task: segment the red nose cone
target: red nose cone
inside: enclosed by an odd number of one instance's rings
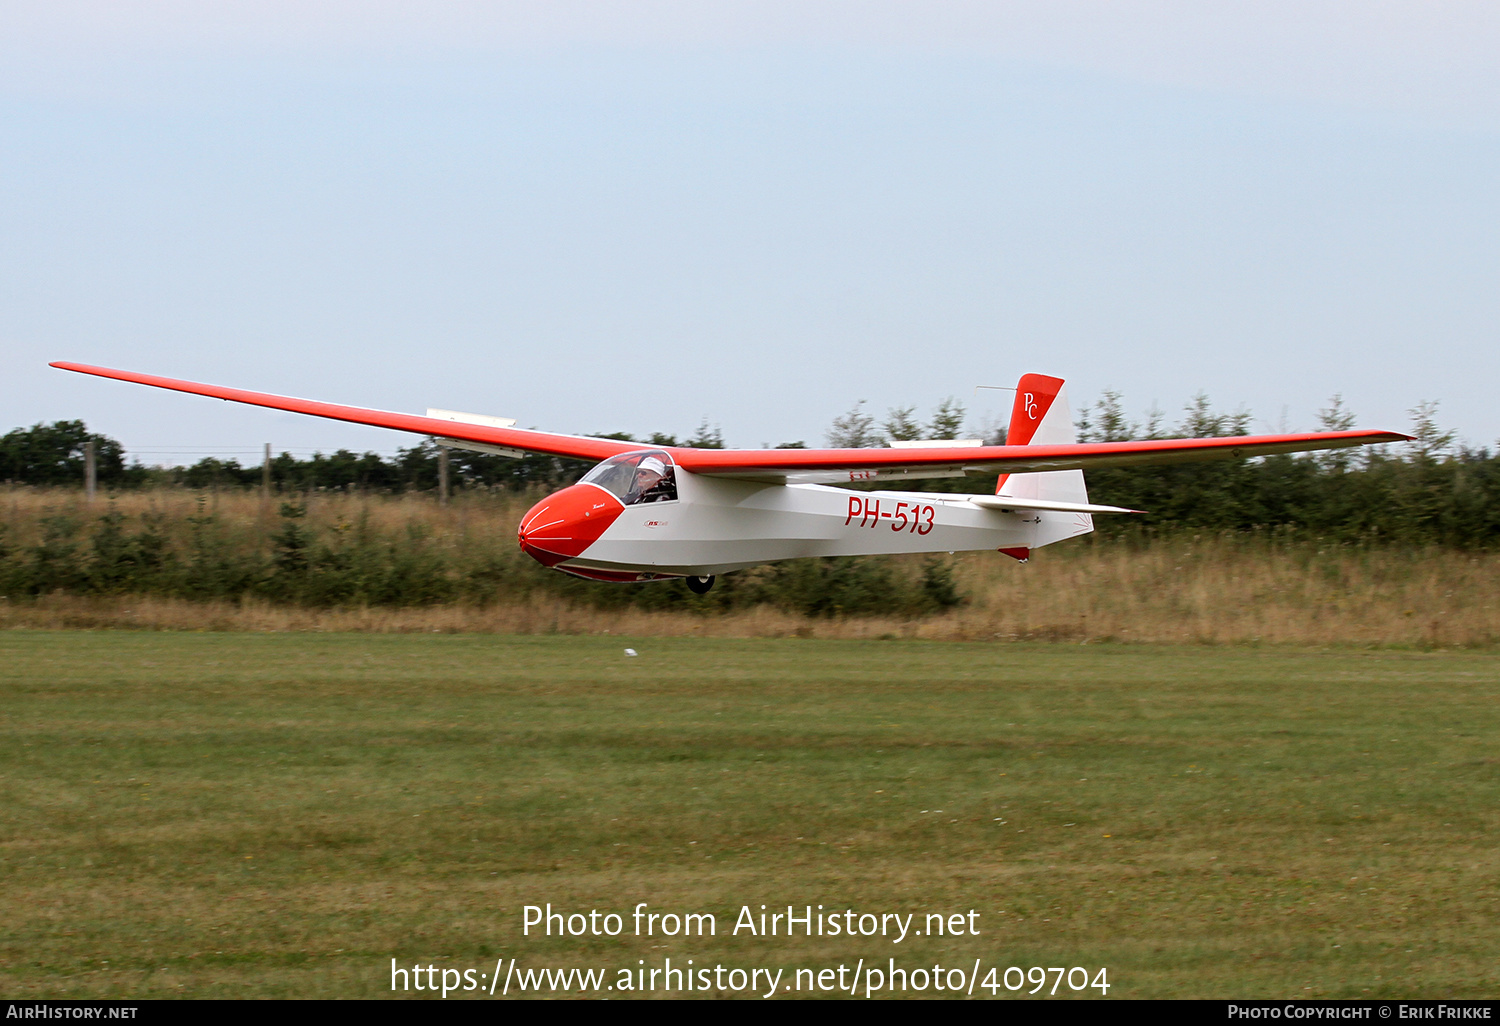
[[[521,521],[518,531],[518,540],[522,550],[548,568],[581,555],[623,512],[624,506],[608,492],[593,485],[574,485],[551,495],[534,506]]]

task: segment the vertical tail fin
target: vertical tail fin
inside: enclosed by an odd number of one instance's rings
[[[1076,435],[1063,379],[1038,374],[1025,374],[1019,380],[1007,437],[1007,445],[1047,445],[1076,443]],[[1082,470],[1064,470],[1000,475],[995,494],[1016,498],[1086,504],[1089,500]],[[1019,559],[1026,559],[1032,549],[1090,532],[1093,528],[1092,515],[1084,513],[1037,512],[1034,516],[1032,538],[1029,547],[1000,550]]]
[[[1037,374],[1025,374],[1019,380],[1007,435],[1006,445],[1037,445],[1072,444],[1076,442],[1076,433],[1063,379]],[[1080,503],[1088,503],[1087,491],[1081,469],[1001,475],[997,483],[996,494],[1024,498]]]
[[[1070,444],[1076,442],[1076,434],[1071,421],[1064,380],[1040,374],[1029,373],[1022,376],[1018,383],[1006,440],[1007,445],[1046,444]],[[1061,407],[1054,415],[1053,406]]]

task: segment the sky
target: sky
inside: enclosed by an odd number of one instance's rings
[[[1491,393],[1500,362],[1500,11],[1490,2],[880,2],[335,2],[6,2],[0,14],[0,428],[82,418],[149,464],[276,449],[393,451],[414,438],[49,370],[58,358],[390,410],[458,409],[557,431],[691,434],[706,420],[734,447],[823,440],[832,418],[864,399],[873,412],[959,397],[977,428],[1008,413],[1006,386],[1027,370],[1065,377],[1076,408],[1113,388],[1138,421],[1155,405],[1172,422],[1200,390],[1221,410],[1250,410],[1253,430],[1316,429],[1319,409],[1338,393],[1363,427],[1403,429],[1418,402],[1439,401],[1438,421],[1472,445],[1496,445],[1500,421]]]

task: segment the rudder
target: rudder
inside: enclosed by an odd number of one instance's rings
[[[1076,433],[1063,379],[1028,372],[1019,379],[1006,440],[1006,445],[1059,445],[1076,443]],[[1063,470],[999,475],[995,494],[1019,498],[1087,504],[1088,498],[1082,470]]]

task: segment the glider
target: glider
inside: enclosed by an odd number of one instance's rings
[[[629,583],[682,577],[694,592],[708,592],[718,574],[791,558],[994,549],[1025,562],[1032,550],[1093,531],[1093,515],[1137,511],[1089,503],[1083,475],[1085,469],[1333,449],[1408,440],[1410,436],[1385,430],[1077,443],[1062,378],[1026,373],[1018,382],[1005,446],[985,446],[977,440],[942,439],[900,443],[889,448],[717,450],[659,446],[515,428],[513,420],[438,410],[420,416],[319,402],[68,362],[53,362],[56,368],[286,411],[428,435],[439,445],[515,457],[535,453],[597,462],[579,482],[546,497],[528,511],[517,528],[520,548],[545,566],[593,580]],[[847,485],[999,473],[994,495],[849,489]]]

